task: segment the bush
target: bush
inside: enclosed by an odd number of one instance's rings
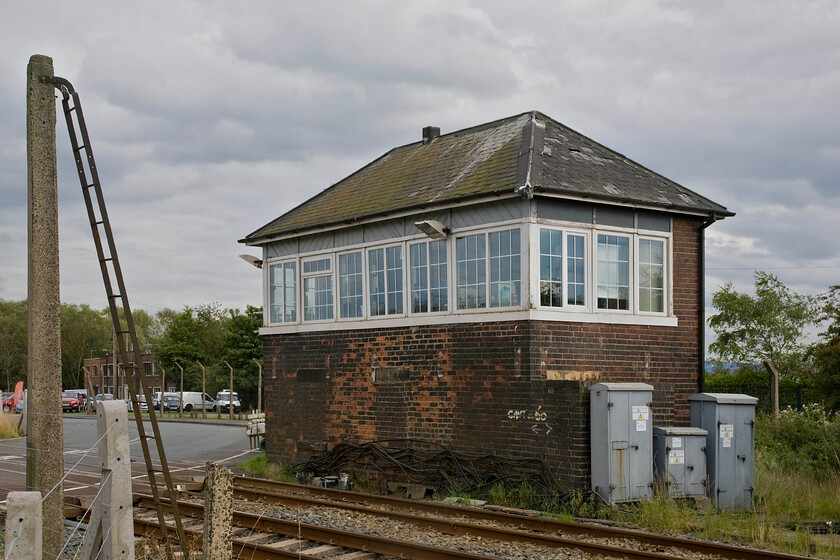
[[[777,419],[764,415],[759,415],[756,420],[756,449],[762,458],[788,473],[807,477],[816,482],[823,482],[840,475],[840,417],[831,417],[820,404],[804,405],[802,412],[798,412],[788,408],[781,412]]]

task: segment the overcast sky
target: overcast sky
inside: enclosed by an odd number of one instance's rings
[[[230,308],[262,303],[260,272],[236,257],[249,250],[237,240],[396,146],[419,140],[422,126],[439,126],[444,133],[536,109],[737,213],[707,231],[707,294],[726,282],[751,291],[754,269],[768,270],[797,291],[816,295],[840,280],[840,1],[715,1],[411,1],[113,1],[60,2],[29,0],[4,2],[0,32],[0,300],[26,298],[26,206],[25,83],[27,59],[35,53],[53,57],[56,75],[68,78],[80,92],[132,305],[150,311],[216,302]],[[58,121],[60,216],[61,300],[104,308],[106,302],[63,120]]]

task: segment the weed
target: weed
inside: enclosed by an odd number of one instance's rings
[[[9,413],[0,413],[0,439],[5,439],[16,438],[20,436],[18,429],[18,427],[20,416]]]

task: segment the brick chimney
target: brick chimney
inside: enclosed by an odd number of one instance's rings
[[[422,140],[423,144],[427,144],[436,138],[440,136],[440,128],[438,127],[427,126],[422,129]]]

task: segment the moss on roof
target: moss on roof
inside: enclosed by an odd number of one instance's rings
[[[395,148],[356,172],[247,236],[241,242],[257,244],[272,238],[322,227],[378,217],[417,207],[429,207],[454,201],[516,191],[530,180],[535,196],[545,193],[627,203],[720,216],[733,215],[723,207],[655,173],[538,112],[530,112],[438,137],[427,143],[419,142]]]

